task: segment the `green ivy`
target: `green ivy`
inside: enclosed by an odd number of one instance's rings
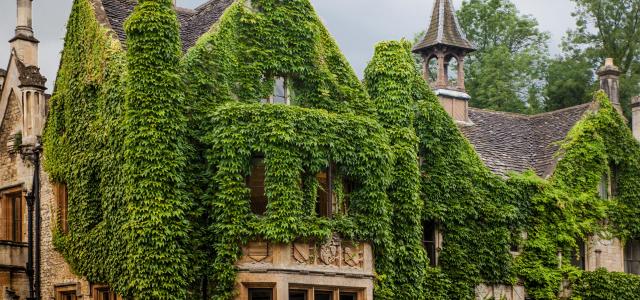
[[[637,291],[637,278],[600,270],[593,273],[579,271],[569,263],[577,239],[596,234],[616,236],[624,240],[640,237],[640,188],[635,181],[640,177],[640,148],[621,117],[602,93],[597,94],[594,106],[563,141],[555,173],[545,180],[530,172],[502,178],[490,172],[415,69],[408,41],[379,43],[361,83],[307,0],[272,0],[236,1],[186,55],[181,53],[177,18],[169,0],[140,0],[126,24],[126,51],[114,35],[98,23],[89,0],[74,0],[45,136],[45,169],[52,180],[68,184],[70,233],[55,232],[55,245],[76,273],[93,282],[107,283],[119,294],[140,299],[197,299],[207,284],[211,299],[233,299],[241,246],[257,238],[277,244],[301,240],[320,243],[337,233],[346,239],[372,243],[376,260],[376,299],[474,299],[474,288],[480,283],[514,284],[521,279],[534,299],[557,299],[561,281],[569,279],[577,299],[627,299]],[[315,203],[319,185],[316,175],[331,164],[336,165],[336,194],[339,202],[347,201],[342,179],[353,184],[348,209],[331,219],[315,217]],[[266,167],[265,188],[269,202],[265,216],[252,215],[246,179],[255,155],[264,155]],[[438,221],[445,237],[438,268],[431,268],[421,243],[423,221]],[[260,104],[272,91],[275,77],[287,77],[292,84],[292,106]],[[620,193],[609,202],[598,198],[597,187],[601,177],[615,165]],[[508,250],[512,242],[522,242],[524,252],[514,259]],[[521,232],[528,232],[528,239],[511,240]],[[558,251],[565,253],[563,262],[558,261]]]

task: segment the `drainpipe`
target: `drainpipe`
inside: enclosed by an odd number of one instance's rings
[[[35,300],[34,279],[33,256],[34,241],[33,240],[33,225],[34,203],[34,199],[33,192],[29,192],[26,197],[27,204],[28,208],[28,253],[26,269],[27,274],[29,282],[29,295],[27,300]]]
[[[40,161],[41,147],[40,143],[36,143],[33,155],[34,157],[34,168],[33,187],[32,187],[34,199],[35,213],[35,276],[34,281],[36,300],[41,300],[41,217],[40,176]]]
[[[40,191],[40,163],[41,145],[37,141],[35,146],[26,147],[22,149],[22,154],[25,159],[31,160],[34,167],[34,172],[31,191],[27,194],[26,199],[28,207],[28,248],[27,271],[29,279],[29,296],[26,300],[40,300],[41,298],[41,243],[41,214]]]

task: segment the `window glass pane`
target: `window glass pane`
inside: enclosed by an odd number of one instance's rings
[[[429,258],[431,266],[436,266],[436,223],[431,221],[423,221],[423,245],[426,251],[427,257]]]
[[[328,291],[316,291],[315,294],[315,300],[333,300],[333,293]]]
[[[263,215],[266,211],[268,201],[266,196],[265,189],[265,185],[266,167],[263,158],[254,158],[252,164],[251,171],[247,184],[250,189],[251,209],[254,214]]]
[[[329,187],[329,180],[327,172],[322,172],[317,175],[317,178],[319,185],[317,192],[316,210],[317,216],[322,217],[328,217],[329,215],[330,196]]]
[[[582,270],[585,270],[585,262],[586,250],[586,246],[583,240],[580,238],[577,242],[578,246],[578,252],[573,251],[571,258],[571,263],[573,266],[578,268]]]
[[[13,203],[14,214],[13,215],[13,240],[17,242],[22,242],[22,214],[23,216],[22,207],[22,200],[21,193],[15,193],[11,195]]]
[[[273,294],[273,290],[271,289],[249,289],[249,300],[272,300]]]
[[[307,291],[301,290],[290,290],[289,293],[289,300],[307,300]]]
[[[357,300],[357,294],[355,293],[345,293],[341,292],[340,295],[340,300]]]
[[[609,198],[608,185],[608,178],[607,174],[604,174],[601,178],[601,180],[599,186],[599,194],[600,198],[606,200]]]
[[[276,104],[286,104],[286,98],[287,96],[285,90],[286,92],[286,81],[283,77],[279,77],[275,79],[273,98],[273,103]]]

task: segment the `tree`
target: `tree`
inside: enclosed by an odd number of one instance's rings
[[[594,78],[595,77],[593,64],[585,57],[580,55],[558,57],[550,60],[546,74],[547,85],[544,91],[545,100],[544,107],[545,111],[551,111],[577,105],[591,101],[595,83]]]
[[[630,98],[640,92],[638,84],[638,77],[640,77],[640,0],[572,0],[576,5],[576,10],[573,14],[577,21],[575,30],[569,31],[563,45],[564,51],[571,55],[582,55],[592,63],[593,69],[602,64],[604,58],[611,57],[623,72],[620,85],[622,106],[627,112]]]
[[[472,98],[470,104],[475,107],[522,113],[535,113],[540,110],[542,101],[542,89],[548,52],[547,44],[549,40],[549,34],[539,30],[537,20],[528,15],[521,15],[513,3],[508,0],[465,0],[457,14],[461,25],[470,40],[476,43],[478,50],[466,62],[466,83],[467,89]]]

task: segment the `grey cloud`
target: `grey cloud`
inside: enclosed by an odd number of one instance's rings
[[[320,16],[336,39],[345,55],[360,76],[373,53],[373,46],[380,41],[405,37],[412,38],[415,33],[426,28],[427,23],[432,7],[432,0],[311,0]],[[72,0],[34,0],[34,24],[36,36],[40,41],[40,65],[44,74],[49,80],[47,85],[51,91],[59,62],[62,47],[66,21],[70,11]],[[540,23],[542,30],[549,31],[552,35],[551,51],[556,54],[559,50],[557,46],[567,29],[573,26],[574,22],[570,15],[574,5],[568,0],[513,0],[522,13],[534,15]],[[7,41],[12,37],[15,24],[15,0],[0,0],[0,41]],[[0,68],[5,68],[9,53],[9,46],[7,42],[4,46],[0,46]],[[178,5],[186,7],[195,7],[205,0],[178,0]],[[460,7],[462,0],[454,0],[455,7]]]

